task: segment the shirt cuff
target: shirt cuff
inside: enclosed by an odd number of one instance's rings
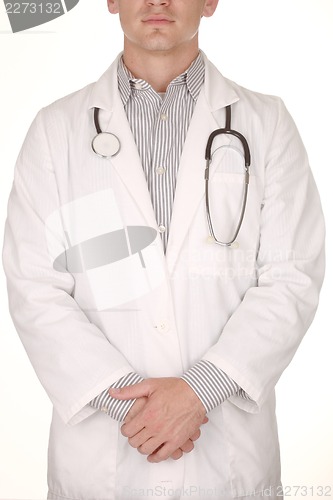
[[[131,372],[124,376],[114,383],[100,394],[93,399],[89,404],[92,407],[100,410],[114,419],[120,422],[124,420],[128,412],[133,405],[137,399],[123,400],[119,400],[111,396],[108,392],[110,387],[115,388],[119,388],[136,384],[144,380],[141,376],[134,372]]]
[[[218,406],[231,396],[236,394],[245,399],[251,399],[245,392],[245,391],[238,386],[235,381],[228,376],[225,372],[209,361],[203,360],[195,364],[193,367],[183,374],[181,378],[187,382],[197,395],[208,412]]]

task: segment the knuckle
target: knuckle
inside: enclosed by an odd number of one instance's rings
[[[193,450],[194,449],[194,445],[193,442],[191,442],[188,447],[187,450],[187,452],[189,452]]]
[[[146,452],[140,447],[137,448],[137,449],[140,454],[143,455],[148,455],[150,454]]]
[[[131,447],[136,448],[137,448],[137,444],[136,444],[135,440],[134,440],[130,438],[129,440],[128,438],[128,441]]]
[[[189,439],[188,441],[184,443],[181,447],[181,450],[186,453],[188,453],[194,449],[194,445],[192,441]]]
[[[156,456],[157,457],[159,461],[163,461],[169,458],[172,454],[176,447],[172,447],[172,449],[170,446],[164,445],[157,451]],[[180,449],[180,451],[182,455],[182,451]]]
[[[139,452],[143,455],[148,455],[154,451],[150,449],[152,448],[147,444],[145,443],[143,444],[137,448]]]
[[[174,460],[178,460],[183,456],[183,452],[180,450],[178,450],[172,454],[171,457]]]
[[[159,448],[158,450],[153,452],[153,457],[155,462],[159,462],[164,461],[167,457],[165,455],[165,450],[164,452],[163,448]]]
[[[146,455],[145,456],[150,454],[144,451],[139,447],[137,448],[138,452],[142,455]]]
[[[198,431],[194,433],[194,434],[190,439],[193,441],[197,440],[197,438],[198,440],[201,434],[201,432],[199,429]]]
[[[155,462],[160,462],[164,461],[168,458],[165,454],[161,452],[156,452],[158,453],[154,454],[155,460]]]
[[[126,428],[124,424],[121,428],[121,434],[125,437],[129,437],[127,426]]]

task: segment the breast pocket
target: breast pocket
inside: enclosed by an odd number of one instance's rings
[[[220,173],[243,174],[245,170],[245,158],[243,146],[240,140],[232,136],[223,136],[217,136],[212,147],[212,171]]]
[[[248,191],[246,193],[245,174],[239,173],[225,173],[217,170],[210,178],[208,185],[208,200],[210,217],[212,226],[216,239],[224,243],[231,242],[234,238],[241,222],[241,229],[243,229],[245,214],[248,208]]]
[[[220,243],[228,243],[234,240],[237,230],[239,231],[234,243],[230,246],[216,245],[211,237],[211,245],[205,245],[210,254],[214,254],[222,268],[221,273],[229,276],[240,276],[248,275],[255,276],[256,258],[259,243],[260,233],[260,197],[258,193],[256,176],[250,174],[246,203],[244,208],[245,190],[245,175],[241,173],[233,173],[216,170],[209,180],[209,188],[208,192],[209,202],[209,209],[211,224],[215,237]]]

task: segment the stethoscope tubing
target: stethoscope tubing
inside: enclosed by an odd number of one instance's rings
[[[94,122],[97,134],[103,133],[100,127],[99,120],[99,114],[100,108],[96,108],[95,106],[94,111]]]
[[[207,143],[205,153],[206,166],[204,174],[205,184],[205,203],[207,220],[210,234],[216,244],[225,247],[231,247],[237,238],[243,222],[247,203],[249,182],[250,178],[249,171],[251,163],[251,157],[249,145],[245,137],[238,131],[231,129],[231,106],[226,106],[226,123],[224,128],[217,129],[210,134]],[[209,169],[212,159],[212,147],[214,139],[219,135],[232,135],[240,140],[243,148],[245,173],[244,178],[244,190],[240,216],[238,220],[235,232],[231,240],[227,242],[223,242],[217,239],[215,234],[210,212],[209,195]],[[106,159],[116,155],[120,149],[120,141],[114,134],[107,132],[102,132],[99,122],[99,113],[100,109],[95,107],[94,110],[94,122],[97,134],[93,139],[91,145],[94,152],[99,156]],[[106,153],[101,151],[104,147],[104,151],[108,149],[112,149]],[[102,139],[105,139],[104,144]]]
[[[249,145],[245,137],[237,131],[231,129],[231,107],[230,105],[226,107],[226,123],[224,128],[217,129],[211,133],[208,139],[205,152],[206,166],[204,175],[205,181],[205,203],[207,220],[210,234],[216,244],[225,247],[231,247],[235,242],[237,238],[243,222],[247,203],[249,182],[250,178],[249,171],[251,163],[251,157]],[[234,234],[230,241],[224,242],[218,240],[215,234],[210,212],[209,197],[209,169],[212,158],[212,145],[215,138],[219,135],[223,135],[224,134],[231,135],[239,139],[243,147],[245,175],[244,176],[244,189],[243,198],[240,215]]]

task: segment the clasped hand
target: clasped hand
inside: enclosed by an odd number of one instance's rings
[[[127,415],[124,423],[121,428],[122,435],[127,437],[129,444],[143,454],[148,456],[147,461],[154,463],[162,461],[168,458],[179,459],[185,453],[192,451],[194,447],[193,441],[197,440],[200,436],[200,426],[208,421],[205,408],[196,394],[183,379],[169,377],[171,378],[155,378],[147,379],[137,384],[119,389],[110,389],[110,395],[115,398],[123,400],[136,399],[136,401]]]

